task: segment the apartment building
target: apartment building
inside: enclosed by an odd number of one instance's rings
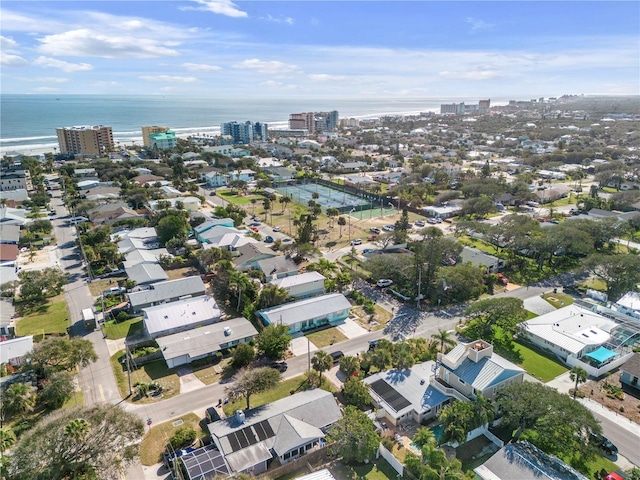
[[[248,144],[256,140],[268,141],[268,125],[264,123],[248,121],[244,123],[235,122],[228,122],[221,125],[221,134],[231,136],[234,144]]]
[[[33,190],[33,187],[29,171],[21,168],[0,169],[0,191],[26,190],[28,192]]]
[[[310,112],[289,114],[289,128],[293,130],[308,130],[309,133],[331,132],[336,130],[339,124],[339,115],[338,111],[332,111],[328,112]]]
[[[101,155],[114,149],[114,144],[112,128],[107,126],[99,125],[95,126],[87,126],[65,127],[56,129],[60,151],[60,153],[67,154]]]
[[[156,132],[149,135],[149,148],[152,149],[156,148],[160,150],[165,150],[173,148],[177,146],[177,139],[174,131],[170,130],[167,130],[162,132]]]
[[[153,148],[151,140],[151,135],[157,133],[161,133],[166,132],[170,130],[170,128],[165,126],[143,126],[142,131],[143,145],[149,148]]]

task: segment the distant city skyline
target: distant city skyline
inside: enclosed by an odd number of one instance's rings
[[[258,1],[250,2],[225,0],[68,2],[3,0],[0,10],[1,93],[206,95],[242,98],[269,97],[305,98],[313,96],[367,98],[421,97],[531,97],[568,94],[638,95],[640,88],[640,5],[635,1],[504,2],[412,1]]]

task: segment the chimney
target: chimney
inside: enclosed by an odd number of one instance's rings
[[[235,414],[235,416],[237,423],[241,425],[244,424],[246,418],[244,412],[241,410],[237,410]]]

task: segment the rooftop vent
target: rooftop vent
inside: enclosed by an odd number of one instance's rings
[[[236,421],[240,424],[244,424],[244,423],[246,419],[244,412],[241,410],[237,410],[235,414]]]

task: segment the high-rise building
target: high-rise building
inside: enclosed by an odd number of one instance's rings
[[[99,125],[97,126],[65,127],[56,129],[60,151],[59,153],[68,154],[102,155],[114,149],[114,145],[112,128],[105,126]]]
[[[259,122],[255,122],[253,127],[254,129],[254,139],[259,139],[263,141],[268,141],[268,124]]]
[[[315,116],[313,112],[306,112],[304,113],[298,113],[290,114],[289,119],[289,129],[294,130],[306,130],[310,133],[315,133]]]
[[[255,140],[259,139],[264,141],[268,141],[268,125],[260,122],[253,123],[249,121],[241,123],[235,121],[221,124],[221,134],[232,136],[234,144],[248,144]]]
[[[485,113],[489,111],[490,109],[490,103],[491,103],[490,99],[486,99],[488,100],[480,100],[478,105],[480,113]]]
[[[293,130],[301,130],[306,129],[310,133],[331,132],[336,130],[339,124],[339,115],[338,111],[332,111],[328,112],[310,112],[289,114],[289,128]]]
[[[161,133],[170,130],[169,127],[163,126],[143,126],[142,131],[143,145],[146,147],[152,147],[151,143],[150,136],[155,133]]]

